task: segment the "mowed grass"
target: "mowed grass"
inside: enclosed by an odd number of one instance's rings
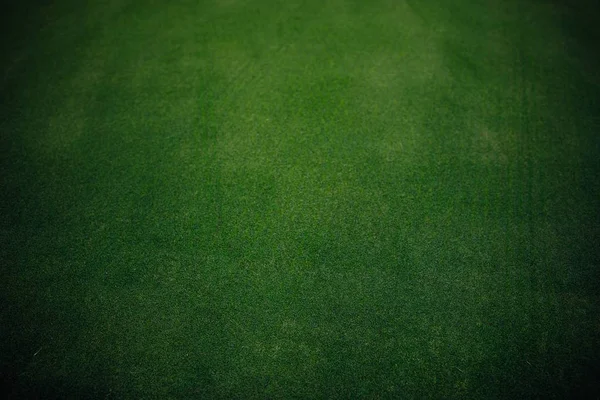
[[[600,329],[599,311],[600,85],[592,2],[567,5],[556,2],[469,0],[176,1],[107,0],[92,2],[57,1],[17,9],[4,17],[0,119],[2,187],[0,357],[3,385],[14,398],[531,398],[599,397]]]

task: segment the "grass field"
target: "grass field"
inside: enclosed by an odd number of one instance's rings
[[[600,29],[595,27],[598,3],[530,0],[377,0],[35,1],[15,2],[3,12],[0,95],[1,176],[0,285],[0,370],[3,388],[14,398],[323,398],[510,398],[600,398]]]

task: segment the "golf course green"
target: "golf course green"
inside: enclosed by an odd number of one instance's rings
[[[14,399],[526,399],[600,398],[600,37],[598,1],[524,0],[11,0],[0,16],[0,390]]]

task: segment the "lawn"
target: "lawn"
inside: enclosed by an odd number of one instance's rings
[[[172,0],[25,1],[8,5],[1,18],[0,135],[0,378],[11,398],[227,399],[448,398],[501,399],[600,398],[600,34],[595,1],[495,0]]]

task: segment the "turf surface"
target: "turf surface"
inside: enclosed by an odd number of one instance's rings
[[[600,83],[595,1],[573,3],[501,0],[293,0],[152,1],[114,0],[83,2],[17,2],[3,15],[1,96],[0,367],[3,386],[16,398],[558,398],[600,395],[599,243],[600,235]]]

